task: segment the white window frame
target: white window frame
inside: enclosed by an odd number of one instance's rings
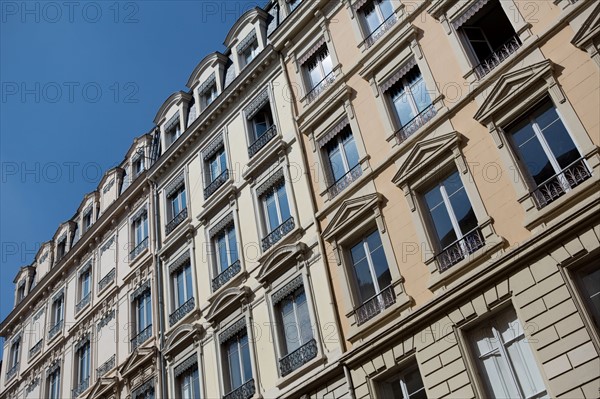
[[[232,222],[225,226],[218,232],[213,236],[212,241],[213,248],[215,256],[214,260],[215,270],[215,277],[217,276],[235,263],[235,262],[240,261],[238,246],[238,240],[237,233],[234,221],[230,221]],[[222,265],[221,263],[218,239],[222,236],[224,237],[225,244],[228,263],[227,265]],[[233,231],[234,238],[235,242],[235,251],[237,255],[237,259],[232,261],[232,252],[228,238],[228,231]]]
[[[22,338],[20,335],[17,339],[13,339],[11,343],[9,354],[9,366],[7,369],[9,371],[18,366],[20,362],[21,349],[22,345]]]
[[[290,202],[289,196],[285,179],[282,179],[273,184],[268,190],[261,194],[260,200],[264,217],[263,218],[266,234],[267,235],[272,232],[280,226],[287,220],[291,217],[293,217],[292,212],[292,208]],[[270,229],[270,222],[267,202],[267,198],[271,195],[273,195],[275,204],[278,221],[277,225],[274,229]],[[278,189],[282,184],[286,194],[286,199],[288,203],[290,214],[287,219],[283,219],[281,211],[280,199],[277,193]]]
[[[358,147],[355,139],[354,134],[350,125],[348,125],[331,140],[335,142],[337,149],[341,155],[342,163],[344,173],[342,177],[353,169],[361,164],[361,159]],[[348,159],[342,138],[342,134],[346,129],[350,129],[350,135],[352,142],[355,146],[358,158],[356,165],[350,167]],[[327,165],[329,169],[330,177],[329,186],[337,182],[334,176],[333,166],[331,160],[331,154],[326,147],[331,144],[331,141],[322,147],[326,158],[328,162]]]
[[[223,369],[225,373],[224,378],[224,385],[228,388],[229,392],[225,392],[226,394],[235,390],[242,386],[254,378],[254,374],[252,364],[252,355],[250,337],[248,333],[247,327],[244,327],[243,331],[240,331],[222,343],[222,355],[226,360],[227,370]],[[233,387],[232,378],[233,380],[231,365],[231,356],[229,350],[231,342],[234,341],[237,348],[241,384],[237,387]],[[244,369],[242,351],[242,347],[240,343],[240,336],[246,335],[247,341],[245,348],[248,352],[248,356],[250,360],[250,378],[244,381],[244,375],[247,370]]]
[[[58,367],[47,376],[47,399],[61,399],[60,384],[61,369],[62,368]]]
[[[379,23],[375,30],[371,31],[368,25],[365,13],[363,8],[368,4],[364,5],[357,10],[359,12],[361,20],[361,24],[364,30],[364,36],[366,37],[370,35],[378,29],[386,20],[394,15],[394,3],[390,0],[370,0],[368,1],[373,2],[374,10],[378,18]],[[389,17],[384,17],[382,10],[381,12],[380,3],[384,1],[389,1],[392,7],[392,13]]]
[[[75,369],[76,373],[76,387],[83,383],[87,379],[91,385],[92,372],[91,367],[91,343],[88,339],[86,344],[85,342],[77,351],[76,354],[76,361],[77,361]],[[84,371],[88,374],[83,379],[84,374],[83,373]],[[82,365],[84,366],[85,370],[82,370]],[[83,350],[87,348],[86,352]],[[84,355],[86,355],[84,359]],[[83,364],[85,361],[85,365]]]
[[[51,310],[51,315],[52,327],[56,325],[64,320],[64,293],[58,296],[52,301]]]
[[[173,291],[173,306],[172,310],[173,312],[178,309],[185,304],[189,300],[194,297],[194,285],[192,273],[191,260],[188,259],[185,264],[171,274],[171,278]],[[182,272],[183,278],[183,295],[184,299],[182,303],[178,303],[179,298],[180,288],[177,281],[177,275]],[[192,292],[188,292],[186,276],[185,271],[188,267],[190,269],[191,289]]]
[[[401,121],[396,106],[396,101],[392,95],[391,91],[391,86],[385,94],[388,100],[388,104],[394,116],[394,120],[396,128],[399,129],[405,126],[424,111],[419,110],[413,94],[412,87],[408,82],[407,77],[408,72],[398,81],[392,87],[401,84],[404,90],[405,96],[408,100],[408,103],[414,115],[412,119],[404,124]],[[433,103],[429,92],[427,89],[427,83],[418,65],[415,65],[411,70],[416,67],[419,71],[420,78],[415,82],[414,87],[420,81],[422,81],[426,90],[429,100],[429,105],[425,109],[429,108]]]
[[[308,293],[304,285],[304,281],[302,284],[280,300],[275,306],[277,317],[277,332],[281,343],[279,349],[282,358],[316,338],[312,327],[313,319],[311,312],[311,304],[309,300]],[[286,336],[287,334],[287,327],[283,321],[283,313],[282,305],[284,301],[292,296],[293,298],[292,302],[293,306],[294,323],[295,323],[297,338],[299,339],[298,348],[291,350],[288,347]],[[311,325],[311,338],[305,342],[302,342],[302,333],[300,327],[299,313],[296,300],[297,293],[301,290],[304,292],[306,304],[306,309]]]
[[[228,170],[228,159],[224,144],[224,142],[215,153],[209,158],[205,160],[206,176],[207,183],[206,186],[213,182],[223,173]],[[212,171],[212,163],[216,163],[218,171],[214,177]],[[222,155],[224,158],[224,165],[225,166],[221,165],[220,158]]]
[[[250,64],[256,57],[259,53],[259,44],[257,39],[256,39],[247,47],[240,55],[243,62],[242,66],[246,66]]]
[[[136,247],[140,244],[146,239],[147,239],[149,235],[148,224],[148,216],[147,212],[143,212],[139,217],[133,220],[132,225],[133,235],[134,247]]]
[[[312,57],[302,66],[304,78],[306,83],[307,93],[318,87],[321,82],[328,76],[334,72],[335,68],[333,58],[326,42]],[[319,70],[320,80],[316,82],[313,82],[311,76],[311,71],[316,68]],[[331,66],[331,70],[327,73],[325,73],[325,69],[323,65],[323,59],[329,58]],[[309,65],[313,59],[316,60],[315,68],[310,68]],[[324,54],[325,52],[325,57],[321,58]]]
[[[216,82],[212,84],[212,85],[208,87],[203,91],[199,93],[199,96],[201,100],[202,110],[204,110],[208,107],[217,99],[219,94],[218,92],[218,88]]]
[[[152,326],[153,322],[152,305],[152,298],[150,289],[146,289],[135,301],[135,313],[136,329],[136,333],[139,334],[147,328]],[[140,314],[144,315],[144,322],[142,325],[140,318]],[[150,310],[149,317],[147,312],[148,308]],[[143,313],[141,311],[143,306]]]
[[[169,222],[173,220],[177,216],[187,208],[187,194],[185,184],[181,184],[181,185],[174,193],[167,197],[168,203]],[[179,205],[180,208],[176,214],[175,212],[175,204]],[[185,199],[181,198],[185,196]]]
[[[349,245],[346,254],[348,260],[348,264],[352,266],[352,275],[354,283],[354,291],[358,294],[355,308],[359,307],[378,295],[384,290],[392,286],[393,286],[393,277],[390,268],[390,263],[387,257],[385,246],[379,230],[375,227],[374,229],[368,230],[368,233],[362,235],[359,240],[352,245]],[[362,300],[361,296],[359,292],[358,282],[356,278],[355,264],[352,262],[351,255],[351,250],[359,245],[362,245],[364,250],[369,269],[369,273],[376,293],[372,297]],[[371,252],[373,252],[369,247],[367,241],[367,237],[373,233],[377,232],[381,243],[381,247],[386,257],[386,261],[388,269],[390,272],[390,285],[385,287],[379,287],[379,281],[378,283],[373,261],[371,257]]]

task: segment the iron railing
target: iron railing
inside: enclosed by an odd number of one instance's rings
[[[54,324],[55,325],[51,327],[48,332],[48,340],[50,340],[56,336],[58,332],[62,330],[63,324],[63,320],[60,320]]]
[[[396,302],[396,297],[392,286],[388,286],[379,292],[379,293],[367,300],[359,307],[355,310],[357,326],[361,325],[373,318],[392,305]]]
[[[43,339],[40,339],[29,351],[29,358],[31,358],[40,353],[43,345]]]
[[[369,48],[380,38],[387,32],[396,24],[397,20],[396,14],[392,13],[388,18],[367,36],[364,40],[365,49]]]
[[[87,293],[76,305],[76,313],[80,312],[83,308],[87,306],[91,301],[91,293]]]
[[[262,240],[262,248],[264,252],[274,245],[295,228],[295,223],[293,217],[291,217],[285,221],[273,230],[265,237]]]
[[[279,361],[280,372],[282,377],[286,376],[296,370],[316,357],[318,352],[317,344],[315,339],[312,339],[297,349],[283,357]]]
[[[103,376],[109,371],[115,367],[116,363],[116,355],[114,355],[110,358],[104,363],[99,367],[96,370],[97,374],[97,378],[101,378]]]
[[[261,149],[277,135],[277,126],[273,125],[253,142],[248,148],[249,159],[251,158]]]
[[[224,171],[211,182],[204,190],[204,199],[208,198],[224,184],[229,178],[229,172],[227,169]]]
[[[131,340],[131,350],[132,352],[139,346],[147,340],[152,336],[152,324],[149,324],[134,337]]]
[[[18,362],[14,364],[14,366],[7,370],[6,377],[6,381],[8,381],[15,377],[18,371],[19,367],[19,363]]]
[[[310,90],[305,97],[308,104],[310,103],[320,96],[335,80],[336,76],[333,70],[327,75]]]
[[[212,280],[212,286],[213,292],[217,291],[221,287],[229,281],[236,275],[241,271],[241,264],[239,260],[237,260],[218,275]]]
[[[172,313],[170,314],[169,319],[170,326],[172,326],[182,319],[182,318],[193,310],[195,306],[195,299],[196,298],[192,297]]]
[[[582,157],[568,166],[562,171],[539,185],[532,193],[535,202],[538,209],[541,209],[592,176],[583,158]]]
[[[424,109],[412,119],[401,127],[395,134],[398,145],[402,143],[433,118],[437,113],[437,111],[433,103]]]
[[[255,383],[254,379],[250,379],[243,384],[239,387],[230,392],[223,396],[223,399],[249,399],[255,394],[256,390]]]
[[[170,234],[175,228],[185,220],[186,220],[188,216],[188,212],[187,208],[185,208],[174,217],[166,226],[166,234]]]
[[[100,291],[101,291],[110,284],[114,282],[116,274],[116,268],[113,268],[107,275],[100,280],[98,284],[99,290]]]
[[[484,77],[499,65],[506,59],[515,52],[521,47],[521,43],[517,35],[511,37],[508,41],[495,50],[494,50],[492,54],[485,59],[480,62],[474,69],[479,79]]]
[[[331,185],[327,188],[329,199],[332,199],[349,186],[361,176],[363,172],[360,162],[351,169],[344,175]]]
[[[89,376],[83,380],[72,390],[72,394],[73,398],[77,398],[82,393],[89,388],[90,377]]]
[[[149,237],[145,237],[130,253],[129,260],[132,261],[142,252],[149,247]]]
[[[477,227],[442,250],[436,257],[438,264],[438,268],[439,272],[442,272],[464,259],[467,256],[473,253],[485,245],[485,241],[482,235],[479,227]]]

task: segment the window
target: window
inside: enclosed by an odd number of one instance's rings
[[[169,208],[172,219],[173,218],[180,214],[180,213],[187,208],[186,199],[186,191],[183,185],[173,193],[173,194],[169,196],[168,200],[169,204]]]
[[[513,53],[520,47],[521,43],[509,19],[502,8],[499,1],[492,1],[487,4],[461,26],[459,27],[458,32],[461,37],[464,46],[471,55],[473,66],[477,65],[476,71],[480,79],[492,70],[511,54]]]
[[[218,177],[225,171],[227,170],[227,162],[225,153],[225,149],[222,145],[213,156],[207,160],[208,171],[209,175],[209,181],[212,182]]]
[[[172,276],[173,282],[174,293],[173,293],[175,308],[178,308],[184,305],[187,301],[193,297],[193,293],[191,271],[191,265],[189,261],[178,270],[174,272]]]
[[[86,301],[90,294],[91,284],[91,269],[87,267],[87,270],[83,271],[79,278],[79,298],[81,302]]]
[[[17,303],[20,303],[25,297],[25,284],[26,286],[25,280],[22,280],[19,284],[17,290]]]
[[[480,377],[484,384],[487,396],[497,398],[535,398],[548,397],[542,378],[531,349],[527,342],[524,332],[513,308],[493,317],[483,325],[479,326],[469,333],[469,337]]]
[[[64,306],[64,296],[65,295],[61,294],[55,298],[52,303],[51,312],[51,318],[52,326],[55,326],[63,322]]]
[[[150,289],[145,289],[142,293],[138,295],[135,301],[135,316],[136,328],[134,337],[131,341],[132,350],[133,350],[146,341],[152,334],[152,317],[151,294]]]
[[[217,86],[216,83],[214,83],[208,87],[202,92],[200,94],[202,104],[204,109],[210,105],[218,96]]]
[[[89,339],[85,339],[85,341],[79,344],[79,347],[76,352],[76,362],[77,360],[76,369],[77,375],[76,379],[77,385],[74,391],[74,396],[78,396],[82,392],[89,386],[90,375],[91,353],[91,348]]]
[[[511,127],[506,129],[510,141],[522,168],[526,170],[537,206],[541,208],[569,191],[583,181],[590,177],[590,173],[577,147],[563,123],[556,109],[550,100],[546,99],[525,117],[518,121]]]
[[[580,293],[597,329],[600,330],[600,268],[594,264],[577,270],[576,276],[576,280]]]
[[[193,366],[184,371],[176,377],[178,390],[177,397],[184,399],[200,399],[200,392],[199,375],[198,366],[196,362]]]
[[[133,162],[132,165],[134,178],[136,177],[144,171],[145,167],[144,162],[143,151],[142,151],[138,154],[142,154],[136,158]]]
[[[19,364],[20,354],[21,342],[21,338],[20,336],[12,341],[9,354],[9,365],[7,373],[12,373],[10,372],[16,370]]]
[[[399,375],[381,384],[380,385],[380,394],[382,398],[411,399],[427,399],[425,388],[418,368],[417,366],[413,366]]]
[[[348,124],[344,129],[325,145],[325,150],[327,157],[330,174],[333,183],[340,181],[345,176],[359,165],[359,156],[351,128]]]
[[[48,399],[60,399],[60,367],[56,367],[55,369],[49,372],[47,379],[47,395]]]
[[[248,339],[247,333],[245,327],[243,329],[223,343],[224,356],[225,382],[225,391],[231,392],[239,388],[246,383],[252,380],[252,372]]]
[[[463,259],[467,254],[471,254],[484,245],[483,239],[478,227],[478,222],[472,206],[461,179],[458,171],[454,171],[425,193],[424,200],[433,228],[433,235],[438,254],[438,260],[442,271]]]
[[[134,244],[136,248],[141,244],[147,240],[148,234],[148,221],[147,212],[143,212],[142,214],[133,221]]]
[[[238,255],[236,237],[235,227],[232,222],[213,238],[216,257],[217,274],[223,272],[233,264],[238,261]]]
[[[206,186],[204,190],[204,198],[207,199],[222,186],[228,181],[229,177],[226,154],[224,144],[221,137],[218,137],[216,143],[211,145],[206,151],[208,152],[204,154],[204,169]]]
[[[285,221],[291,217],[284,180],[278,182],[263,195],[262,199],[267,229],[270,232],[274,230],[278,227]]]
[[[90,210],[86,212],[83,216],[82,222],[83,228],[83,232],[87,231],[91,226],[92,224],[92,213],[91,208]]]
[[[291,13],[293,11],[301,4],[302,0],[286,0],[289,8],[289,12]]]
[[[256,40],[251,44],[242,52],[241,56],[243,61],[243,65],[247,65],[255,58],[258,53],[258,43]]]
[[[268,131],[273,125],[273,118],[270,106],[268,102],[258,111],[257,111],[250,121],[253,135],[252,137],[252,141],[256,141]]]
[[[410,70],[388,89],[386,93],[396,119],[396,123],[398,127],[407,130],[402,138],[405,139],[428,120],[436,114],[429,115],[430,111],[433,111],[432,104],[428,91],[419,68],[415,65]],[[428,119],[422,121],[414,119],[418,116]],[[413,123],[418,124],[413,128],[408,125]]]
[[[167,127],[165,127],[165,130],[167,146],[173,144],[182,133],[179,121],[179,117],[177,115],[176,119],[167,124]]]
[[[391,0],[370,0],[359,9],[365,30],[369,36],[381,27],[384,22],[394,15],[394,8]]]
[[[307,85],[309,89],[314,89],[318,87],[333,70],[333,65],[327,46],[323,45],[320,50],[309,59],[304,66],[308,85]]]
[[[66,253],[66,238],[64,238],[59,241],[57,245],[57,263]]]

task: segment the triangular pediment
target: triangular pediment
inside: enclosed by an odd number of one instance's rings
[[[546,60],[539,63],[528,66],[502,75],[486,97],[482,105],[475,114],[474,118],[480,122],[486,123],[491,115],[513,102],[516,98],[539,81],[542,78],[551,72],[553,67],[551,61]]]
[[[137,372],[140,365],[150,360],[155,355],[156,349],[155,347],[144,348],[138,347],[130,354],[126,361],[121,367],[119,371],[124,377],[133,372]]]
[[[356,198],[349,199],[343,202],[337,212],[335,213],[327,227],[323,232],[323,236],[328,240],[337,232],[354,223],[367,212],[373,212],[373,207],[379,204],[382,200],[382,195],[378,193],[374,193]]]
[[[109,392],[114,390],[116,393],[117,386],[117,382],[118,382],[116,377],[100,377],[96,382],[91,390],[86,397],[86,399],[100,398],[105,394]]]
[[[416,172],[422,174],[424,168],[426,168],[442,154],[453,148],[461,141],[462,137],[458,132],[452,132],[440,136],[425,140],[419,141],[413,148],[407,156],[392,180],[396,185],[401,185],[407,180]]]
[[[600,33],[600,2],[594,8],[589,16],[582,25],[572,40],[571,43],[580,48],[584,47],[589,41],[597,37]]]

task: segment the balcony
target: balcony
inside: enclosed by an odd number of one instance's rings
[[[277,126],[273,125],[254,141],[248,148],[248,153],[250,159],[261,149],[274,138],[277,134]]]
[[[305,344],[300,347],[279,360],[279,365],[281,376],[283,377],[289,374],[298,369],[305,364],[316,357],[318,352],[317,344],[315,339],[312,339]]]
[[[132,261],[141,253],[146,249],[148,248],[149,244],[149,237],[145,237],[130,253],[129,256],[130,261]]]
[[[355,310],[357,327],[358,326],[362,325],[376,316],[392,305],[396,302],[396,297],[392,286],[388,286],[379,293],[366,301],[359,307]]]
[[[43,345],[43,339],[40,339],[29,351],[29,357],[30,359],[40,353]]]
[[[311,103],[316,99],[328,88],[333,84],[336,78],[335,72],[332,71],[313,87],[304,98],[307,104]]]
[[[110,358],[104,363],[99,367],[96,370],[97,379],[98,378],[100,378],[104,376],[109,371],[115,367],[116,363],[116,355],[114,355]]]
[[[91,303],[91,293],[87,293],[76,305],[76,313],[78,313],[84,308]]]
[[[388,32],[397,22],[397,18],[395,14],[391,14],[387,19],[365,38],[363,42],[365,50],[370,48],[373,44]]]
[[[446,270],[485,245],[485,241],[478,226],[460,239],[448,246],[440,253],[436,257],[438,264],[438,269],[440,273]]]
[[[327,189],[329,199],[332,199],[349,186],[361,176],[363,172],[361,165],[357,164],[344,175],[331,185]]]
[[[186,220],[188,216],[188,212],[187,208],[184,208],[181,212],[174,217],[166,226],[166,233],[167,235],[171,233],[175,228],[185,220]]]
[[[505,43],[494,51],[491,55],[482,61],[474,69],[478,78],[478,79],[482,79],[511,55],[517,51],[521,47],[521,43],[518,37],[516,35],[511,38]]]
[[[538,209],[540,209],[546,206],[583,182],[591,177],[591,174],[583,158],[580,158],[567,167],[561,172],[553,176],[541,184],[532,192],[532,196]]]
[[[9,381],[16,376],[19,368],[19,363],[17,362],[9,369],[8,370],[6,374],[6,378],[5,381],[7,382]]]
[[[411,120],[405,124],[395,133],[397,144],[401,144],[403,142],[411,136],[434,117],[437,113],[436,109],[432,103],[422,111]]]
[[[241,271],[241,264],[239,260],[235,262],[222,272],[218,275],[212,280],[212,286],[213,292],[217,291],[221,287],[229,281],[236,275]]]
[[[48,334],[48,340],[50,340],[54,338],[62,329],[63,325],[63,320],[59,320],[56,324],[49,329]]]
[[[89,386],[90,378],[88,375],[88,377],[80,381],[80,382],[72,391],[72,398],[76,398],[82,394]]]
[[[225,170],[210,183],[204,190],[204,197],[205,201],[208,198],[224,184],[226,183],[229,178],[229,171]]]
[[[223,396],[223,399],[249,399],[254,395],[256,391],[254,379],[250,379],[239,387]]]
[[[131,350],[132,352],[143,343],[149,339],[152,335],[152,324],[150,324],[138,333],[135,337],[131,339]]]
[[[194,297],[192,297],[182,305],[169,316],[169,325],[172,326],[182,319],[182,318],[193,310],[195,306],[195,301]]]
[[[108,274],[99,281],[98,286],[100,292],[110,284],[114,282],[116,274],[116,270],[114,267]]]
[[[291,217],[285,221],[280,225],[270,232],[266,237],[262,239],[262,248],[263,252],[266,251],[282,239],[286,235],[290,232],[295,228],[295,223],[293,217]]]

